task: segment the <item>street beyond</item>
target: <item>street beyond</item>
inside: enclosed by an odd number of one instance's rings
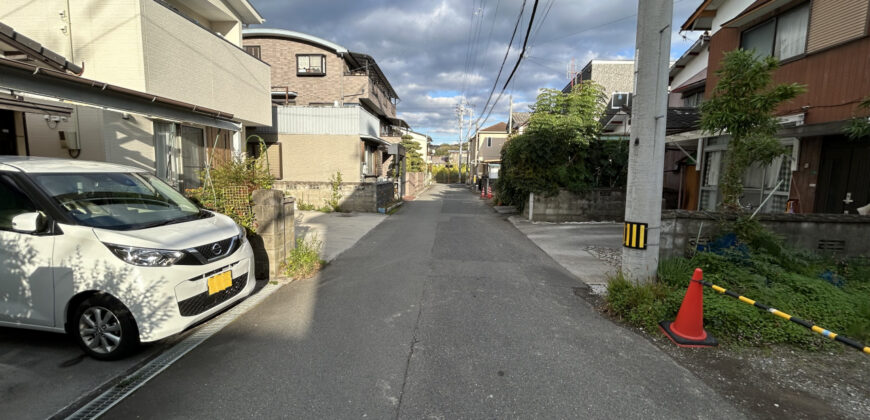
[[[464,187],[437,185],[417,200],[410,202],[328,265],[317,278],[290,283],[190,353],[107,413],[105,418],[655,418],[742,418],[741,412],[641,336],[600,316],[575,290],[584,285]]]

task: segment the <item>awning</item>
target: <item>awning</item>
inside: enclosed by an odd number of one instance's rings
[[[64,101],[143,115],[151,118],[190,123],[235,131],[239,131],[239,126],[231,120],[234,115],[199,106],[80,77],[11,60],[0,58],[0,87],[58,99]]]
[[[63,115],[70,116],[73,110],[72,108],[52,105],[48,105],[24,100],[20,100],[0,98],[0,109],[22,112],[33,113],[38,113],[54,115]]]
[[[393,144],[378,137],[366,135],[360,135],[361,138],[365,140],[371,141],[379,144],[387,146],[391,144]]]
[[[410,129],[410,127],[407,123],[407,122],[401,119],[397,118],[386,117],[387,121],[391,124],[395,126],[398,126],[403,128]]]

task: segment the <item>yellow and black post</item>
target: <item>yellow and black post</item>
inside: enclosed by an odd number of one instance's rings
[[[646,245],[648,225],[647,223],[626,222],[624,224],[624,241],[623,246],[628,248],[637,249],[646,249]]]

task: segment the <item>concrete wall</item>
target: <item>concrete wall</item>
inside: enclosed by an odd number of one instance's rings
[[[870,217],[855,215],[801,214],[758,214],[757,218],[762,225],[784,238],[786,243],[793,247],[823,253],[834,253],[844,256],[865,256],[870,254]],[[720,221],[735,220],[737,216],[711,212],[693,212],[678,210],[671,210],[662,212],[662,227],[660,249],[660,257],[677,256],[686,256],[696,247],[700,230],[700,243],[706,243],[715,238],[719,231]]]
[[[563,190],[554,196],[548,197],[542,194],[535,194],[532,207],[532,221],[558,222],[579,221],[623,221],[625,211],[625,196],[624,191],[604,189],[596,189],[582,194],[576,194]],[[529,218],[530,204],[526,203],[522,213],[524,217]]]
[[[341,211],[365,212],[376,212],[377,196],[377,185],[373,183],[347,182],[341,184],[339,191],[340,195],[339,204]],[[311,204],[319,208],[326,205],[327,201],[331,199],[333,192],[331,182],[290,182],[280,181],[275,183],[273,188],[283,191],[285,195],[295,198],[297,204]]]
[[[283,181],[327,182],[331,176],[340,171],[344,180],[352,182],[359,180],[361,171],[361,141],[359,136],[349,135],[299,135],[281,134],[276,137],[282,145],[282,157]]]
[[[253,211],[257,225],[257,232],[249,238],[255,254],[255,278],[260,279],[283,277],[282,266],[291,250],[295,248],[295,231],[294,202],[292,198],[286,198],[282,192],[277,190],[257,190],[252,193]]]
[[[391,181],[381,181],[383,182],[378,182],[376,186],[377,190],[377,208],[379,212],[381,208],[382,209],[386,209],[387,205],[395,199],[395,195],[396,193],[395,188],[396,184]]]
[[[426,182],[427,178],[427,174],[424,172],[406,172],[406,178],[404,195],[407,197],[416,197],[427,187]]]
[[[634,92],[634,63],[631,61],[604,61],[592,60],[592,69],[591,79],[602,86],[604,94],[609,96],[615,92]]]

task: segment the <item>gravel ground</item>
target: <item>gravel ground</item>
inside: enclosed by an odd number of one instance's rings
[[[614,248],[595,246],[587,246],[585,250],[599,259],[614,267],[621,267],[621,260],[622,250],[618,248]]]

